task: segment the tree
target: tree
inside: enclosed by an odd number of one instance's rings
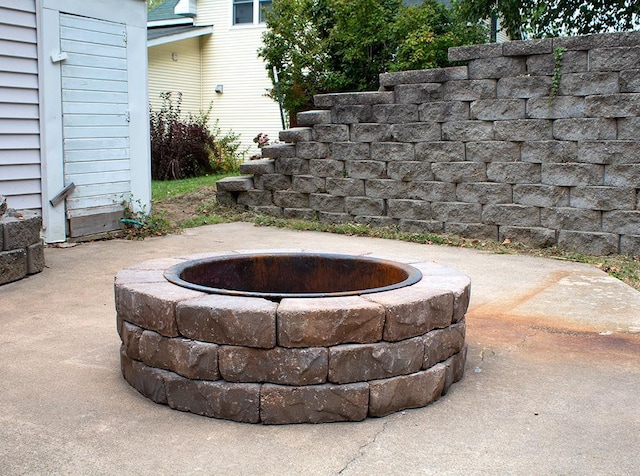
[[[263,47],[257,52],[265,61],[266,67],[273,80],[273,67],[277,70],[284,107],[294,120],[296,112],[313,107],[312,95],[321,93],[377,89],[380,72],[448,66],[447,47],[484,42],[487,38],[485,29],[477,25],[468,27],[457,16],[457,10],[448,9],[435,0],[427,0],[420,6],[404,7],[402,0],[273,0],[271,11],[266,16],[268,31],[263,34]],[[276,100],[276,90],[268,92]]]
[[[640,27],[640,3],[636,0],[470,0],[461,0],[460,7],[464,17],[471,21],[475,21],[493,16],[499,17],[508,35],[513,39],[598,33],[632,30]]]

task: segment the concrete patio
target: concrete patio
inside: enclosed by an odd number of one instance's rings
[[[45,249],[46,267],[42,273],[0,287],[0,474],[316,474],[320,475],[421,474],[638,474],[640,454],[640,293],[591,266],[563,261],[375,239],[257,227],[242,222],[190,229],[182,234],[136,241],[113,240]],[[303,249],[347,253],[375,253],[393,257],[431,260],[463,271],[472,278],[472,300],[467,316],[468,355],[465,375],[444,397],[427,407],[355,423],[273,426],[242,424],[182,413],[154,403],[139,394],[121,377],[112,280],[119,269],[149,259],[204,252],[262,249]]]

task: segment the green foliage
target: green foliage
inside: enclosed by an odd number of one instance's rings
[[[460,7],[464,17],[470,21],[476,21],[494,16],[499,17],[502,24],[508,35],[514,39],[599,33],[637,29],[640,25],[640,3],[636,0],[504,0],[497,1],[493,0],[460,0]]]
[[[271,11],[266,16],[268,31],[263,34],[263,47],[257,52],[265,61],[266,67],[273,80],[273,67],[277,69],[284,107],[291,115],[314,106],[312,100],[314,94],[349,91],[377,90],[380,72],[448,66],[447,49],[452,46],[485,42],[487,38],[485,29],[479,26],[468,26],[460,22],[457,9],[448,9],[434,0],[427,0],[421,6],[404,7],[401,0],[273,0]],[[270,96],[276,100],[276,90],[270,90]]]
[[[151,166],[152,178],[158,180],[172,180],[225,172],[237,171],[243,153],[239,152],[240,144],[238,135],[231,133],[222,136],[217,121],[213,132],[208,127],[211,109],[198,115],[189,115],[182,119],[180,108],[183,94],[178,93],[177,101],[173,101],[171,92],[162,93],[163,104],[159,111],[150,110],[151,154]]]
[[[556,47],[553,52],[554,58],[554,69],[553,71],[551,88],[549,100],[552,102],[559,90],[561,80],[562,76],[562,65],[564,53],[566,50],[566,48]]]
[[[122,228],[125,238],[130,239],[140,240],[150,236],[162,236],[176,231],[176,228],[171,225],[164,214],[153,214],[147,213],[146,208],[141,204],[140,200],[136,200],[135,204],[128,200],[123,200],[123,217],[121,220]]]

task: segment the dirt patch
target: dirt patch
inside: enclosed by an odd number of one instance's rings
[[[203,187],[193,192],[173,197],[164,198],[153,202],[153,209],[154,213],[162,213],[171,224],[177,226],[186,220],[208,213],[205,207],[215,199],[216,188],[212,187]]]

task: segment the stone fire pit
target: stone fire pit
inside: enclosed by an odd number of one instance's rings
[[[400,263],[378,257],[271,251],[260,253],[207,254],[149,261],[121,270],[114,279],[118,329],[122,341],[121,358],[123,377],[144,396],[182,411],[243,422],[272,424],[356,421],[427,405],[446,393],[451,384],[462,378],[466,356],[464,316],[469,302],[470,282],[464,274],[431,262],[421,261]]]

